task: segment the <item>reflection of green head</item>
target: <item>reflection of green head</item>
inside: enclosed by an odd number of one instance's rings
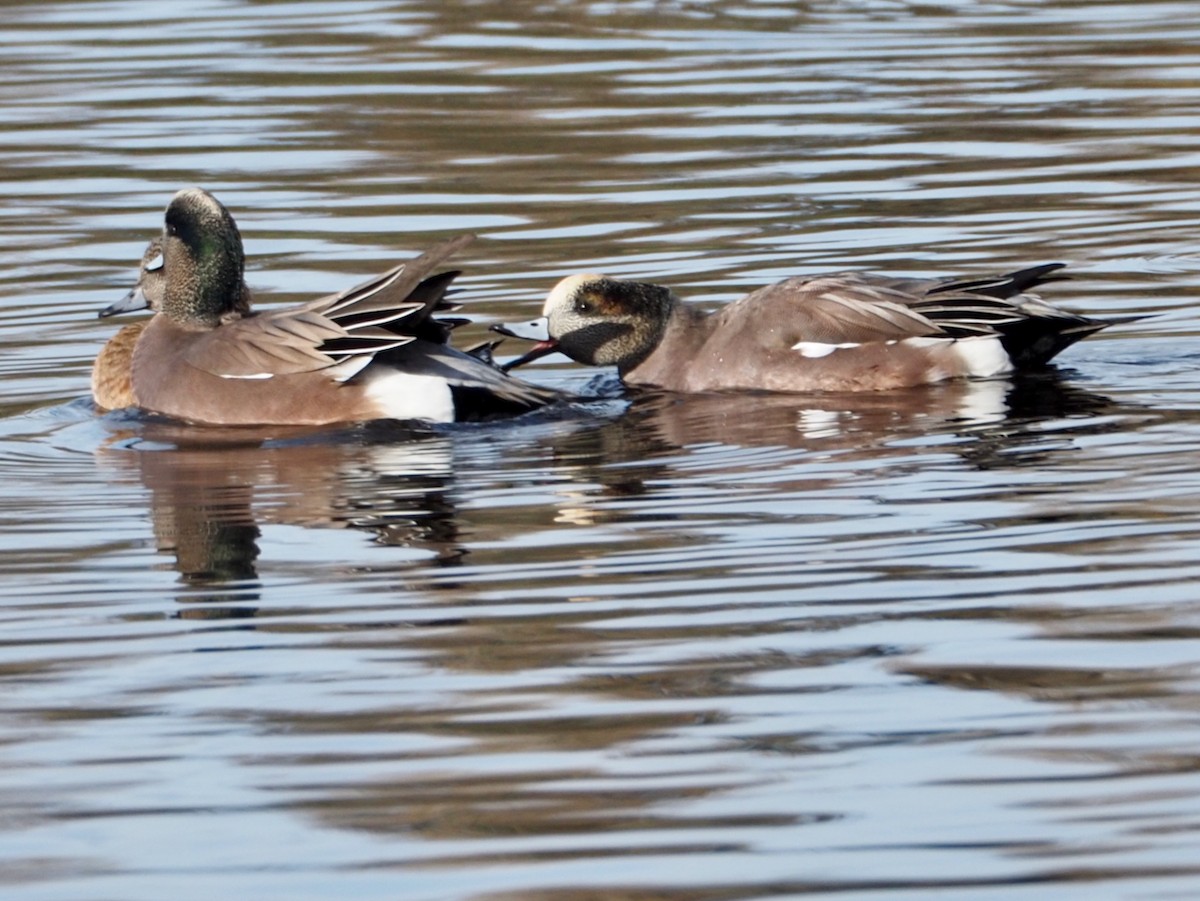
[[[226,314],[241,310],[244,257],[241,236],[234,219],[221,203],[209,193],[197,188],[180,191],[172,200],[166,211],[162,241],[163,273],[162,309],[176,324],[197,328],[214,328]]]

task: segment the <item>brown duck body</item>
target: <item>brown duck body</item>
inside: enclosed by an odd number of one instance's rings
[[[889,292],[853,284],[837,276],[814,279],[792,279],[760,289],[710,315],[680,302],[673,305],[657,346],[642,360],[621,370],[622,379],[627,383],[686,393],[744,390],[791,392],[884,390],[930,384],[962,376],[994,377],[1014,369],[996,334],[952,338]]]
[[[315,349],[325,340],[315,336],[296,343],[304,350],[282,349],[275,336],[304,324],[296,319],[296,310],[273,316],[267,313],[231,321],[211,330],[199,332],[182,327],[165,316],[153,317],[141,334],[132,357],[131,375],[138,407],[176,418],[213,425],[319,425],[389,418],[387,391],[404,393],[406,406],[391,417],[453,421],[455,407],[447,384],[413,375],[405,386],[404,375],[353,356],[339,364],[333,358],[310,359],[305,351]]]
[[[387,418],[450,421],[524,412],[563,399],[563,394],[509,377],[482,359],[449,347],[449,332],[460,320],[434,318],[433,313],[455,309],[443,299],[457,272],[436,273],[435,268],[474,238],[468,235],[446,241],[423,255],[347,291],[292,307],[253,312],[242,278],[244,264],[240,234],[227,210],[206,191],[192,189],[178,193],[166,210],[160,275],[149,275],[143,258],[143,274],[160,297],[147,290],[143,299],[158,311],[149,323],[125,328],[102,351],[93,369],[93,393],[100,407],[132,406],[195,423],[222,425],[319,425]],[[121,301],[109,311],[135,308]]]
[[[689,393],[747,390],[802,393],[885,390],[934,383],[963,376],[990,377],[1041,366],[1070,344],[1107,326],[1108,322],[1079,316],[1045,304],[1028,289],[1057,277],[1061,264],[1048,264],[988,279],[925,281],[847,273],[787,279],[756,291],[715,312],[706,313],[684,303],[665,287],[588,275],[571,276],[558,284],[545,301],[543,321],[498,329],[520,337],[546,337],[540,345],[512,366],[557,349],[583,364],[615,365],[625,384]]]

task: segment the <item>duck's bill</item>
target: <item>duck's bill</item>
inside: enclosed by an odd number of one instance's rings
[[[114,315],[141,310],[148,308],[149,304],[141,285],[134,287],[125,297],[99,312],[99,318],[106,318]]]
[[[504,364],[499,368],[506,372],[524,365],[539,358],[558,351],[558,342],[549,336],[547,320],[543,317],[526,323],[503,323],[492,325],[491,330],[507,336],[535,342],[533,347],[525,354]]]

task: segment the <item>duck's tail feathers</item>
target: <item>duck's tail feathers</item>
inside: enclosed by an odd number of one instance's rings
[[[1064,350],[1073,344],[1112,325],[1113,321],[1093,319],[1066,314],[1061,316],[1047,317],[1037,316],[1006,324],[997,329],[1001,335],[1001,343],[1017,370],[1027,370],[1043,367]]]
[[[1066,267],[1066,263],[1056,262],[1027,268],[998,276],[973,279],[953,279],[938,285],[928,291],[927,295],[968,293],[1001,299],[1014,297],[1046,283],[1067,280],[1072,277],[1060,272]]]

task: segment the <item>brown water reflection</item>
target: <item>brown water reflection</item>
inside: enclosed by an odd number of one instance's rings
[[[379,544],[420,548],[432,552],[434,566],[457,566],[467,551],[454,500],[454,444],[476,430],[442,430],[383,423],[345,430],[198,429],[165,421],[121,418],[100,456],[101,465],[135,473],[147,490],[156,548],[173,555],[184,582],[209,585],[254,581],[261,524],[364,530]],[[903,455],[902,437],[942,435],[951,452],[977,468],[1040,466],[1069,445],[1058,432],[1036,434],[1047,420],[1075,421],[1071,435],[1126,429],[1132,417],[1152,418],[1146,410],[1078,389],[1052,371],[1012,381],[957,382],[869,395],[680,395],[641,393],[611,404],[611,422],[583,420],[537,441],[543,455],[569,475],[569,481],[591,486],[582,494],[561,490],[556,522],[597,522],[588,505],[590,496],[632,498],[656,492],[650,483],[668,477],[683,454],[698,448],[791,449],[837,455],[843,462],[858,465]],[[781,490],[800,492],[820,487],[825,479],[776,483]],[[729,471],[744,472],[746,459],[727,453]]]
[[[251,770],[288,771],[286,809],[332,828],[432,842],[419,859],[376,860],[374,867],[489,867],[568,860],[718,854],[754,855],[758,831],[820,829],[849,815],[817,797],[786,810],[736,808],[700,814],[685,809],[773,784],[769,772],[730,772],[729,754],[813,761],[933,742],[967,743],[1028,735],[1028,728],[913,733],[904,728],[830,734],[812,726],[740,725],[739,702],[803,710],[803,699],[846,690],[830,680],[837,671],[892,661],[891,673],[941,686],[1018,693],[1037,701],[1080,703],[1156,697],[1186,670],[1164,670],[1155,681],[1110,670],[911,662],[906,647],[884,638],[889,623],[919,622],[923,616],[881,604],[843,606],[834,593],[825,611],[754,617],[763,603],[745,590],[692,598],[668,581],[672,560],[688,560],[688,580],[721,582],[731,561],[705,538],[693,512],[657,513],[677,527],[639,536],[636,553],[645,568],[632,582],[680,598],[688,615],[663,616],[645,602],[595,608],[622,564],[584,545],[581,554],[525,554],[501,606],[489,573],[510,565],[482,536],[513,529],[626,527],[675,494],[680,478],[702,457],[705,483],[729,481],[724,520],[749,520],[754,506],[737,495],[762,469],[762,458],[742,459],[741,452],[766,452],[779,465],[837,459],[836,472],[770,478],[769,489],[800,499],[835,489],[839,473],[905,466],[915,439],[982,473],[1039,469],[1061,454],[1077,454],[1076,440],[1158,420],[1143,409],[1081,390],[1051,373],[1024,384],[947,385],[871,398],[828,398],[639,396],[618,416],[549,428],[505,428],[515,456],[546,461],[540,479],[556,499],[527,510],[472,508],[463,484],[479,477],[461,458],[480,430],[375,430],[260,437],[241,432],[203,434],[155,422],[133,423],[116,432],[101,467],[145,484],[157,550],[172,555],[185,585],[183,618],[256,620],[266,634],[279,632],[278,610],[261,607],[263,587],[256,570],[263,530],[282,525],[360,531],[380,545],[420,549],[421,557],[372,570],[370,591],[387,597],[429,591],[445,608],[389,610],[376,623],[328,622],[334,598],[308,601],[315,609],[284,627],[290,637],[325,636],[378,660],[419,660],[426,671],[456,674],[473,685],[448,706],[402,692],[383,698],[369,693],[349,710],[270,706],[219,712],[269,742],[320,739],[319,751],[284,750],[255,755]],[[749,886],[610,889],[612,897],[739,897]],[[639,777],[584,762],[639,749],[653,765]],[[596,664],[635,647],[678,647],[668,663]],[[408,736],[433,741],[424,749],[354,751],[356,744]],[[1020,623],[1022,615],[994,609],[925,613],[932,622],[993,616]],[[875,629],[872,639],[789,647],[797,638]],[[919,582],[932,576],[927,563],[888,563],[890,578]],[[983,884],[983,880],[931,878],[887,883],[932,890]],[[679,757],[654,747],[713,730],[720,732]],[[799,507],[788,518],[792,524],[834,520]],[[835,884],[790,881],[781,892],[820,891]],[[593,892],[545,890],[535,898],[597,897]],[[528,597],[523,585],[552,590],[554,600]],[[806,565],[791,561],[780,584],[791,583]],[[580,594],[591,567],[602,583]],[[1044,881],[1100,878],[1062,872]],[[878,889],[883,883],[850,881],[836,885]],[[769,567],[770,543],[753,553]],[[1029,623],[1054,621],[1031,609]],[[763,686],[774,674],[787,686]],[[490,598],[472,587],[492,585]],[[324,745],[340,735],[340,751]]]
[[[445,494],[452,476],[448,442],[436,435],[400,430],[388,445],[364,442],[361,432],[302,432],[283,437],[276,431],[258,436],[253,430],[199,430],[162,423],[153,423],[113,436],[121,449],[105,451],[102,462],[135,472],[148,490],[156,545],[160,552],[173,553],[184,581],[211,584],[254,579],[260,524],[285,524],[316,528],[355,528],[371,532],[378,543],[429,548],[441,564],[450,565],[464,552],[457,540],[453,506]]]

